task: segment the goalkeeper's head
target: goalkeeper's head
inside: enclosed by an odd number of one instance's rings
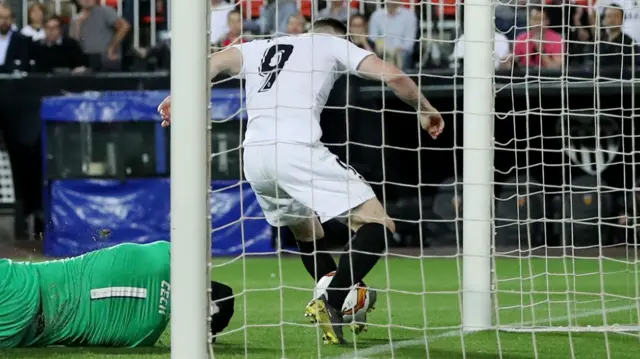
[[[212,341],[216,342],[216,335],[227,327],[234,313],[234,301],[233,290],[228,286],[218,282],[212,281],[211,284],[211,303],[210,307],[211,319],[211,333],[213,336]]]
[[[329,18],[324,18],[317,20],[313,23],[312,27],[312,31],[318,33],[326,33],[342,37],[346,36],[347,32],[347,28],[345,24],[337,19]]]

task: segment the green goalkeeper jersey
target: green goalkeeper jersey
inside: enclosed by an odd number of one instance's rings
[[[83,255],[72,259],[34,264],[39,274],[41,288],[44,319],[44,330],[35,344],[39,346],[54,345],[109,346],[122,347],[151,346],[156,342],[167,326],[170,316],[170,247],[168,242],[158,242],[150,244],[123,244]]]
[[[51,345],[132,347],[153,345],[164,331],[170,318],[170,248],[168,242],[157,242],[150,244],[124,244],[86,254],[75,258],[37,263],[22,263],[5,260],[0,262],[0,347],[46,346]]]
[[[0,348],[28,346],[34,342],[36,331],[36,321],[40,308],[40,287],[37,270],[29,263],[17,262],[3,259],[0,263]]]

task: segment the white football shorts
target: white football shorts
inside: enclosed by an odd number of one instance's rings
[[[373,190],[354,169],[342,162],[322,144],[311,145],[299,144],[271,144],[267,145],[247,144],[244,149],[243,162],[245,177],[251,186],[264,213],[268,223],[277,227],[297,224],[317,213],[322,223],[346,213],[350,210],[375,197]]]

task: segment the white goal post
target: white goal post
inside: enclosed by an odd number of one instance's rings
[[[209,40],[210,2],[206,0],[180,0],[172,3],[171,88],[172,103],[171,110],[172,118],[177,119],[170,128],[172,141],[170,150],[171,182],[171,309],[171,358],[176,359],[205,359],[209,357],[209,301],[211,228],[210,219],[210,144],[209,137],[210,115]]]
[[[603,282],[601,295],[602,309],[601,316],[604,325],[582,325],[570,314],[565,318],[571,325],[554,325],[550,312],[548,318],[536,319],[535,309],[531,309],[533,320],[517,324],[502,323],[496,318],[503,309],[498,300],[500,283],[519,278],[498,278],[494,266],[497,258],[543,258],[547,255],[538,256],[532,253],[535,248],[502,252],[496,251],[494,238],[498,216],[495,210],[495,201],[505,201],[495,193],[494,171],[494,153],[496,146],[494,135],[494,116],[506,118],[508,114],[497,113],[493,106],[497,87],[494,82],[494,33],[498,32],[494,23],[494,2],[490,0],[464,0],[464,28],[474,30],[464,32],[464,74],[463,99],[464,103],[463,160],[463,188],[464,198],[462,248],[463,275],[461,284],[462,298],[462,330],[468,332],[490,329],[514,333],[539,333],[564,332],[568,333],[593,332],[630,334],[637,336],[640,331],[640,322],[607,324],[607,313],[621,309],[607,308],[606,290]],[[595,138],[595,147],[580,151],[573,150],[577,156],[588,156],[592,151],[598,162],[601,152],[609,151],[609,155],[624,152],[619,148],[601,148],[600,138]],[[640,311],[640,299],[637,292],[640,283],[635,282],[635,300],[632,296],[627,310]],[[638,263],[637,254],[627,254],[631,269],[630,276],[637,278]],[[536,86],[527,90],[527,96],[536,96],[542,88]],[[595,119],[595,137],[599,136],[599,120]],[[573,245],[565,244],[569,253],[562,256],[572,256]],[[570,88],[564,74],[560,85]],[[596,99],[595,116],[607,110],[598,108]],[[637,251],[637,240],[633,240],[630,251]],[[581,300],[575,299],[575,303],[566,302],[567,307],[575,306]],[[599,274],[602,280],[606,273],[601,265]],[[561,109],[562,116],[571,111],[567,109]],[[602,251],[598,258],[601,263],[604,258]],[[530,12],[537,4],[533,4],[527,8]],[[600,183],[600,172],[594,174]],[[518,196],[527,196],[531,193],[518,193]],[[625,81],[620,79],[618,85],[622,87]],[[605,246],[600,237],[599,248]],[[521,276],[520,281],[532,280]],[[573,217],[562,221],[573,222]],[[636,84],[632,75],[631,86]],[[524,304],[520,311],[527,311]],[[541,303],[529,303],[533,307]],[[572,291],[567,284],[566,292]],[[597,187],[598,196],[602,189]],[[526,222],[532,218],[522,218]],[[599,23],[594,24],[599,30]],[[571,181],[571,175],[566,180]],[[546,324],[541,325],[536,320]],[[595,1],[588,3],[594,5]]]
[[[465,205],[463,213],[463,272],[462,295],[463,303],[462,310],[463,326],[465,330],[472,331],[490,328],[492,323],[491,304],[491,260],[492,226],[491,220],[493,169],[493,105],[494,101],[493,78],[493,11],[490,0],[467,0],[464,9],[465,14],[464,21],[465,28],[475,30],[465,33],[465,54],[473,54],[474,61],[464,61],[464,73],[463,100],[464,104],[463,163],[463,189]]]

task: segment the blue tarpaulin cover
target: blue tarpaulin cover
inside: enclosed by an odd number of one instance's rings
[[[159,121],[160,118],[156,108],[169,93],[168,91],[115,91],[113,92],[89,92],[52,97],[46,97],[42,100],[41,111],[41,118],[46,121],[94,122],[137,121]],[[211,116],[213,120],[225,120],[230,118],[241,119],[246,119],[246,112],[243,108],[243,95],[240,89],[212,89],[212,107]]]
[[[46,255],[60,257],[75,255],[125,242],[145,243],[169,239],[170,225],[170,179],[131,179],[126,181],[112,180],[58,180],[51,183],[50,222],[44,246]],[[248,184],[230,181],[217,181],[212,184],[214,192],[211,196],[212,229],[212,255],[235,255],[243,253],[271,252],[271,229],[265,221],[261,210]]]
[[[51,180],[48,186],[45,208],[48,220],[44,245],[46,255],[57,257],[71,256],[125,242],[146,243],[170,238],[170,180],[166,178],[107,180],[88,179],[78,180]],[[271,241],[271,231],[248,184],[235,181],[214,181],[211,202],[213,230],[212,255],[237,255],[241,253],[259,253],[272,252]],[[87,93],[45,98],[42,103],[41,116],[44,121],[106,122],[115,121],[159,121],[156,107],[169,92],[163,91],[128,91],[122,92]],[[241,92],[237,89],[217,89],[212,91],[213,119],[244,118]]]

